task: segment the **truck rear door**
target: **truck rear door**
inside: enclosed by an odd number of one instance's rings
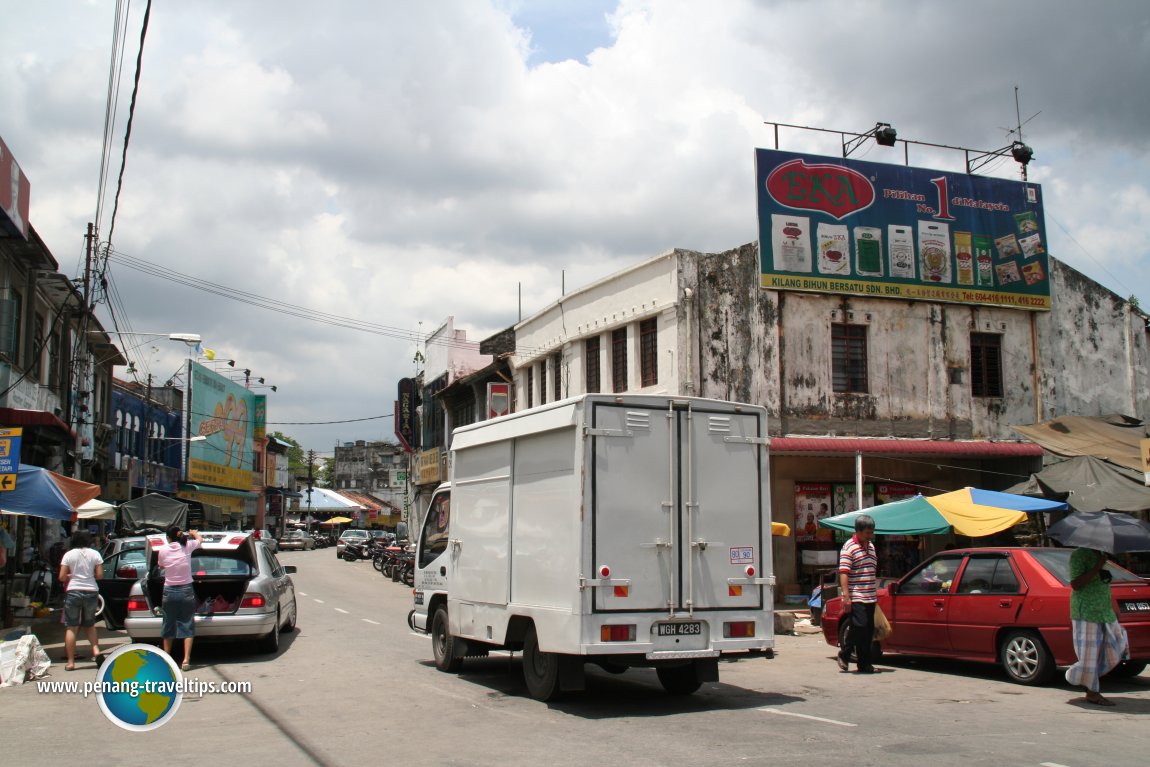
[[[769,554],[762,551],[764,500],[761,496],[767,465],[761,441],[766,435],[765,415],[759,409],[739,414],[732,408],[701,410],[682,405],[665,409],[595,401],[589,421],[594,465],[591,478],[593,571],[601,578],[601,567],[609,567],[611,580],[630,583],[596,588],[596,611],[681,611],[695,609],[762,607],[762,587],[749,583],[769,570]]]

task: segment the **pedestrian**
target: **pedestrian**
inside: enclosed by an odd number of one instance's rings
[[[872,648],[875,610],[877,602],[877,554],[873,541],[875,526],[873,518],[866,514],[861,514],[855,518],[855,534],[841,549],[839,557],[839,577],[842,611],[841,620],[848,621],[845,639],[836,658],[840,669],[845,672],[849,670],[849,662],[853,651],[856,659],[858,672],[866,674],[874,673],[872,662]]]
[[[104,657],[99,648],[98,632],[95,623],[99,595],[97,581],[103,577],[102,557],[91,547],[91,535],[85,531],[77,531],[71,538],[72,547],[61,558],[59,570],[59,580],[65,587],[64,615],[65,629],[66,671],[75,670],[75,652],[77,628],[84,628],[91,647],[92,656],[98,666],[104,662]]]
[[[1111,573],[1104,569],[1108,557],[1102,551],[1086,548],[1077,548],[1070,557],[1071,596],[1070,611],[1073,644],[1078,661],[1067,670],[1065,677],[1069,684],[1084,687],[1086,691],[1085,702],[1101,706],[1115,706],[1114,702],[1100,695],[1100,678],[1128,657],[1128,638],[1113,609],[1110,590]]]
[[[164,571],[164,583],[162,601],[163,617],[161,633],[164,651],[171,656],[173,639],[183,639],[183,655],[180,669],[186,672],[189,668],[195,629],[194,623],[196,604],[190,560],[192,554],[203,542],[198,530],[189,530],[185,535],[177,525],[167,530],[167,544],[158,549],[158,564]]]

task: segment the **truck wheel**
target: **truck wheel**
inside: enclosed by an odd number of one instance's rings
[[[524,639],[523,656],[523,669],[525,682],[531,696],[537,700],[545,702],[555,699],[560,692],[559,677],[560,658],[556,654],[539,651],[536,629],[532,626],[528,629]]]
[[[446,608],[440,605],[433,616],[431,634],[433,651],[436,667],[442,672],[458,672],[461,668],[463,659],[454,655],[455,638],[449,633],[448,616]]]
[[[1000,655],[1001,663],[1012,681],[1027,685],[1036,685],[1044,683],[1054,674],[1055,666],[1050,653],[1040,637],[1035,633],[1028,631],[1014,631],[1007,635],[1002,645]]]
[[[657,668],[657,674],[660,682],[666,692],[672,695],[690,695],[697,691],[701,685],[694,662],[679,666]]]

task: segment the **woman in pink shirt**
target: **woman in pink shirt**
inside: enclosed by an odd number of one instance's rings
[[[164,571],[162,639],[164,651],[170,655],[174,639],[184,639],[184,648],[181,669],[185,671],[190,668],[190,657],[194,636],[195,597],[190,563],[191,553],[201,545],[202,539],[198,531],[188,530],[192,540],[182,533],[178,526],[171,526],[167,532],[168,543],[158,549],[158,564]]]

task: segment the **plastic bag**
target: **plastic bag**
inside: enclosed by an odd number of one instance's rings
[[[876,604],[874,618],[874,641],[882,641],[890,637],[893,632],[892,627],[882,610]]]
[[[0,646],[0,687],[19,685],[30,679],[37,679],[46,675],[51,666],[51,662],[35,635],[28,634],[14,641],[3,642]]]

